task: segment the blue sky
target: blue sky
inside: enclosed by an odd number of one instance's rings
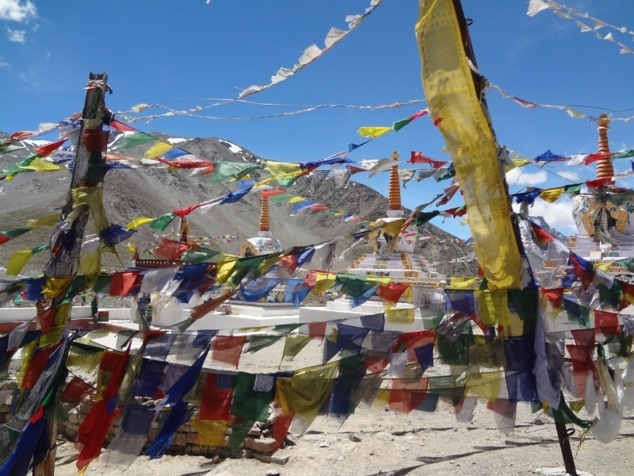
[[[81,109],[88,72],[108,72],[114,93],[106,98],[109,109],[122,112],[139,103],[166,104],[178,110],[213,102],[204,98],[235,98],[242,89],[255,84],[264,85],[280,67],[292,67],[306,47],[314,43],[323,48],[323,41],[331,26],[346,30],[345,15],[362,13],[370,0],[324,0],[317,2],[290,0],[204,0],[176,1],[160,0],[110,1],[104,4],[75,0],[60,2],[0,0],[0,131],[34,130],[38,123],[58,121]],[[612,110],[615,118],[634,116],[634,97],[631,86],[634,75],[634,54],[620,54],[616,44],[598,39],[595,32],[581,33],[579,27],[547,10],[533,17],[526,16],[528,0],[462,0],[466,16],[474,21],[470,31],[480,71],[492,82],[510,93],[538,104],[575,105],[575,110],[594,115]],[[291,78],[249,99],[255,102],[287,104],[286,108],[236,103],[205,110],[202,114],[225,117],[261,116],[299,109],[299,105],[339,104],[376,106],[424,98],[414,26],[418,15],[418,0],[384,0],[374,13],[330,51]],[[360,126],[389,126],[424,107],[415,105],[397,109],[363,110],[330,107],[311,113],[261,120],[215,120],[180,116],[133,124],[140,130],[184,137],[217,137],[232,141],[267,159],[294,162],[323,158],[346,148],[346,144],[363,140],[356,132]],[[570,118],[564,110],[526,109],[490,90],[487,99],[498,142],[530,158],[549,150],[564,155],[595,152],[597,139],[596,125],[585,119]],[[405,161],[414,149],[439,160],[449,160],[441,135],[426,116],[396,133],[389,134],[351,153],[351,160],[387,158],[396,149]],[[634,31],[634,2],[627,0],[567,0],[559,2],[607,22]],[[517,192],[528,182],[544,188],[569,183],[552,172],[576,172],[584,180],[594,178],[594,166],[574,168],[559,166],[541,170],[534,167],[523,168],[519,184],[511,186]],[[450,183],[411,182],[403,192],[404,204],[411,208],[427,201]],[[633,121],[613,121],[610,133],[612,151],[633,147]],[[538,203],[534,209],[565,231],[570,222],[566,201],[547,207]],[[463,239],[469,235],[468,228],[455,219],[433,222]],[[387,174],[359,180],[386,194]],[[613,32],[615,39],[634,48],[633,35]],[[462,204],[458,195],[442,209]],[[161,113],[163,109],[153,108],[144,113]],[[629,167],[629,163],[617,165],[619,170]],[[217,195],[210,185],[210,198]],[[603,27],[598,33],[613,31]]]

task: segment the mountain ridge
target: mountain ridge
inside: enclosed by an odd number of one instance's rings
[[[235,188],[222,183],[209,186],[209,176],[191,175],[187,170],[172,170],[165,168],[137,168],[133,169],[115,169],[107,173],[104,182],[104,205],[110,222],[124,226],[140,216],[156,217],[173,210],[222,196]],[[0,214],[4,230],[25,226],[28,219],[59,212],[66,200],[70,179],[68,172],[20,173],[13,180],[3,182],[0,198]],[[195,211],[187,217],[192,236],[215,239],[218,250],[238,254],[245,239],[257,235],[260,209],[259,194],[251,193],[238,202],[214,207],[205,214]],[[326,171],[319,170],[286,188],[289,192],[359,216],[366,220],[375,220],[384,216],[387,209],[387,198],[368,186],[352,181],[344,188],[336,188]],[[346,223],[340,218],[306,210],[289,217],[292,204],[270,204],[271,231],[284,247],[313,244],[340,236],[348,236],[360,228],[354,223]],[[442,273],[448,275],[472,275],[475,271],[473,261],[469,263],[450,261],[472,254],[472,250],[458,245],[452,235],[428,223],[419,228],[422,235],[433,236],[431,240],[418,242],[417,250]],[[175,138],[162,134],[151,134],[155,137],[176,142],[177,146],[205,160],[234,162],[239,161],[258,162],[264,159],[233,142],[217,138]],[[14,252],[48,243],[51,227],[32,231],[0,246],[0,266],[5,265]],[[158,241],[159,236],[147,227],[141,227],[129,241],[145,251]],[[126,246],[117,246],[119,258],[105,254],[104,267],[111,269],[120,269],[130,262],[131,256]],[[23,272],[28,275],[36,274],[42,269],[49,255],[45,252],[35,256]],[[24,158],[25,152],[0,155],[0,164],[3,168]],[[145,150],[142,146],[124,150],[126,156],[140,158]],[[371,250],[368,244],[356,247],[351,259]],[[338,246],[337,255],[353,242],[350,238]],[[350,263],[346,260],[338,264],[339,269]]]

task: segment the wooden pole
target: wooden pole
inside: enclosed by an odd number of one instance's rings
[[[568,474],[572,476],[577,476],[576,467],[570,444],[569,438],[570,434],[569,434],[567,429],[565,423],[556,421],[555,425],[559,441],[561,451],[564,462],[565,469]]]
[[[86,96],[81,121],[80,130],[70,188],[65,205],[50,240],[50,258],[44,273],[45,278],[74,276],[78,274],[81,245],[90,213],[90,209],[87,203],[78,203],[74,191],[80,187],[102,187],[105,165],[105,159],[101,151],[107,140],[103,128],[104,122],[110,123],[111,113],[106,109],[104,97],[107,90],[107,74],[90,73],[86,88]],[[49,451],[45,459],[33,468],[33,476],[54,476],[55,466],[57,431],[57,402],[55,398],[49,413]],[[65,318],[67,329],[70,329],[70,307],[67,316],[56,316],[56,320]],[[59,296],[49,304],[56,309],[65,297]]]

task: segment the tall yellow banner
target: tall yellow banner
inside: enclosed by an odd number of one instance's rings
[[[468,210],[468,218],[476,255],[491,289],[519,289],[521,284],[521,259],[510,217],[510,206],[492,132],[476,92],[461,35],[456,11],[452,0],[420,0],[420,16],[415,28],[422,61],[422,80],[431,115],[445,138]]]

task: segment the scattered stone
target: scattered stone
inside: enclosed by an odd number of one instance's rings
[[[327,448],[329,447],[328,443],[324,442],[321,442],[319,445],[319,447],[323,448]]]
[[[257,452],[268,454],[273,453],[277,448],[277,444],[274,438],[263,438],[257,439],[246,437],[244,441],[245,448],[247,448]]]
[[[265,475],[268,476],[280,476],[280,472],[278,470],[272,469],[270,469],[265,472]]]
[[[355,442],[359,442],[362,440],[359,437],[354,434],[350,433],[352,434],[349,434],[349,440]]]

